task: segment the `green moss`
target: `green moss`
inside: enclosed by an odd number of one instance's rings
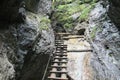
[[[97,30],[98,32],[102,32],[103,30],[101,26],[99,26]]]
[[[75,0],[55,0],[57,1],[54,0],[54,2],[55,2],[63,4],[68,4],[74,1]]]
[[[40,24],[43,24],[39,26],[40,30],[48,30],[49,28],[47,27],[49,26],[43,23]]]
[[[27,18],[31,20],[35,21],[40,24],[38,24],[40,30],[48,30],[51,22],[50,19],[48,19],[45,15],[32,13],[33,12],[27,12]]]
[[[94,26],[90,34],[92,40],[93,39],[94,39],[96,34],[97,28],[98,27]]]
[[[110,52],[108,55],[111,57],[112,57],[114,53]]]
[[[42,17],[39,25],[40,30],[48,30],[49,29],[48,25],[49,27],[50,21],[47,17]]]
[[[88,3],[92,2],[92,0],[84,0],[84,3]]]
[[[51,22],[50,19],[46,18],[48,17],[43,17],[40,22],[45,22],[46,24]]]
[[[96,33],[101,33],[103,29],[102,28],[101,26],[97,26],[97,25],[93,27],[91,33],[90,32],[91,39],[94,39],[96,35]]]
[[[39,17],[39,15],[31,12],[27,12],[27,17],[30,19],[37,19],[35,18]]]

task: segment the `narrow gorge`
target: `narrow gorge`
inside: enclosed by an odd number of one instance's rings
[[[2,0],[0,4],[0,34],[0,80],[120,80],[120,0]],[[57,51],[56,50],[59,45],[56,46],[56,41],[58,45],[57,37],[62,38],[55,34],[66,35],[61,37],[64,38],[63,44],[66,46],[67,45],[67,57],[68,61],[67,66],[67,75],[68,79],[48,79],[50,66],[49,59],[54,56]],[[62,50],[65,48],[60,48]]]

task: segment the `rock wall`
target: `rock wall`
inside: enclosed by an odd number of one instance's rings
[[[111,19],[115,24],[117,26],[120,32],[120,1],[118,0],[112,1],[114,0],[109,0],[110,4],[110,6],[108,14]]]
[[[120,53],[120,47],[119,49],[120,43],[120,35],[117,27],[116,27],[112,21],[109,17],[107,13],[109,13],[108,8],[109,10],[110,11],[111,7],[110,8],[110,10],[109,8],[109,6],[108,1],[99,1],[101,2],[97,3],[95,8],[91,11],[89,21],[89,27],[87,33],[88,36],[87,36],[89,39],[93,48],[94,52],[91,57],[90,65],[92,66],[93,78],[93,80],[119,80],[120,78],[120,68],[119,70],[120,65],[119,63],[120,60],[119,55],[120,57],[119,51]],[[118,17],[118,15],[113,15],[116,17]],[[114,13],[115,12],[111,12],[110,13]]]
[[[0,32],[0,42],[1,46],[0,51],[0,80],[25,80],[32,79],[37,80],[42,78],[45,67],[50,54],[53,52],[54,48],[54,35],[50,22],[49,17],[47,14],[51,12],[51,1],[47,0],[49,1],[36,0],[38,1],[36,3],[35,0],[25,1],[25,2],[22,0],[21,1],[15,0],[9,1],[5,0],[0,3],[1,12],[0,15],[0,21],[1,25]],[[32,4],[33,2],[33,6],[28,4]]]
[[[16,55],[15,50],[16,43],[14,38],[12,34],[9,30],[3,30],[1,31],[0,29],[0,80],[14,80],[15,76],[15,65],[13,65],[17,62],[15,62],[17,59]]]

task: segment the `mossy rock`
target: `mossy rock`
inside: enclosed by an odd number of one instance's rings
[[[44,15],[40,14],[36,14],[31,12],[27,12],[27,18],[30,20],[36,21],[38,24],[39,29],[42,30],[48,30],[50,25],[50,21],[51,22],[49,18],[48,20],[48,17]]]
[[[42,17],[39,25],[41,26],[39,26],[40,30],[48,30],[50,25],[50,21],[51,23],[50,19],[49,19],[48,19],[46,16]]]
[[[51,22],[50,19],[46,18],[48,17],[43,17],[41,20],[41,22],[50,23]]]
[[[64,5],[67,4],[74,2],[74,0],[53,0],[53,3],[62,4]]]
[[[91,39],[93,40],[94,39],[96,35],[97,28],[98,27],[94,26],[90,34]]]

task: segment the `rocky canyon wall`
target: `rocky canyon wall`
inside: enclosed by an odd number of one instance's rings
[[[95,8],[91,11],[89,21],[89,27],[87,31],[88,37],[93,48],[93,54],[91,56],[90,64],[89,62],[88,65],[91,65],[92,68],[91,73],[92,71],[92,76],[93,80],[119,80],[120,78],[120,68],[119,70],[120,63],[119,65],[120,57],[119,59],[120,53],[120,41],[119,24],[119,15],[117,15],[119,12],[119,6],[114,6],[120,3],[118,2],[120,1],[113,1],[111,0],[110,3],[107,1],[100,1],[96,4]],[[88,77],[90,76],[85,76]]]
[[[1,47],[0,48],[0,80],[28,80],[35,79],[33,80],[41,79],[43,75],[46,64],[50,54],[53,52],[54,48],[54,35],[50,22],[51,24],[48,14],[52,13],[51,12],[51,1],[47,0],[36,0],[38,1],[32,0],[28,0],[30,1],[24,0],[19,1],[17,0],[11,0],[13,1],[3,0],[5,1],[1,1],[0,6],[1,11],[0,16],[0,40]]]

